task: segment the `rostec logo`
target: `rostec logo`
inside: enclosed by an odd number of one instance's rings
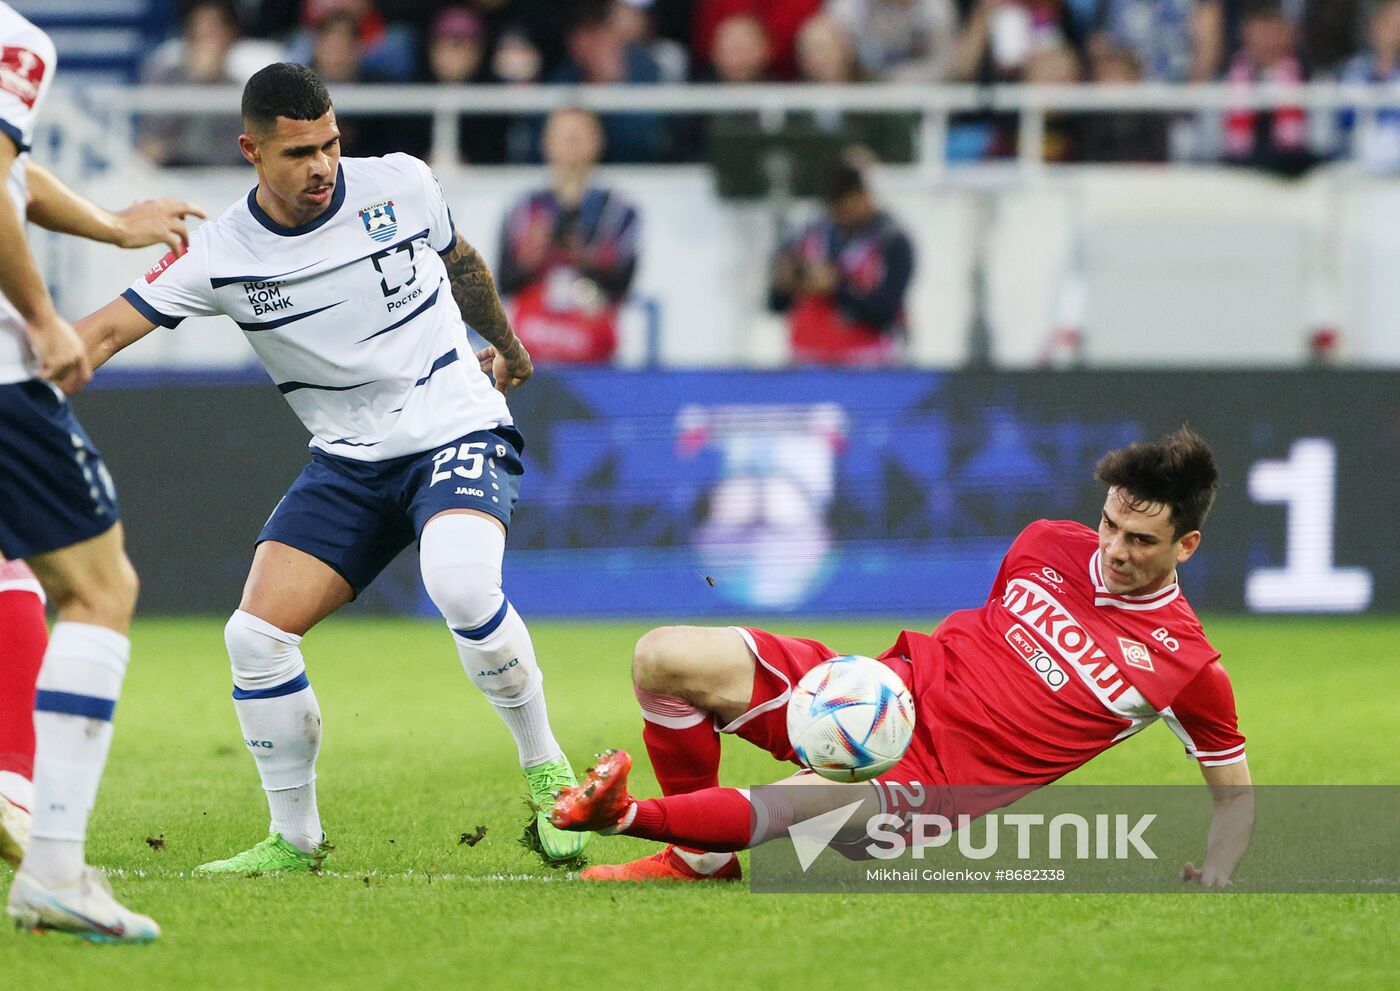
[[[9,92],[19,99],[28,109],[32,110],[38,98],[40,88],[46,69],[43,59],[35,53],[27,49],[13,46],[0,47],[0,89]]]
[[[1005,634],[1005,638],[1027,662],[1052,691],[1058,692],[1068,680],[1067,674],[1054,659],[1050,657],[1020,624],[1016,624]]]
[[[168,252],[149,270],[145,274],[145,281],[149,284],[154,283],[166,269],[176,261],[181,256],[173,250]]]
[[[1083,682],[1109,711],[1124,718],[1133,719],[1155,711],[1142,695],[1129,682],[1118,667],[1092,639],[1084,628],[1048,589],[1028,579],[1019,578],[1009,581],[1000,604],[1024,622],[1028,630],[1045,648],[1070,665]]]
[[[1130,666],[1149,671],[1154,670],[1150,652],[1146,645],[1120,636],[1118,641],[1125,663]]]

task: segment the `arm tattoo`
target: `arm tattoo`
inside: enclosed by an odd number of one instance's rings
[[[508,359],[513,358],[522,345],[510,326],[498,295],[493,278],[483,258],[461,235],[457,234],[454,246],[444,259],[453,296],[465,321],[483,338]]]

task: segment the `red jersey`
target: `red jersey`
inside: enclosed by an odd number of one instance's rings
[[[905,631],[886,657],[907,656],[919,720],[907,757],[883,779],[930,784],[1042,785],[1055,780],[1159,719],[1164,719],[1203,767],[1236,763],[1246,756],[1229,679],[1176,583],[1144,597],[1111,594],[1102,579],[1097,533],[1076,522],[1039,521],[1026,528],[1009,549],[987,602],[981,608],[951,614],[931,635]]]

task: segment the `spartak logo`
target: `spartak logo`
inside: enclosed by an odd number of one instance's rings
[[[1145,644],[1119,636],[1118,641],[1125,663],[1130,666],[1151,672],[1154,671],[1150,650]]]

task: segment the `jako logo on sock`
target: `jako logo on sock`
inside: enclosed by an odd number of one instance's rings
[[[271,741],[265,740],[253,740],[245,739],[246,746],[250,748],[273,749],[274,745]]]
[[[478,677],[483,677],[499,675],[519,665],[519,658],[512,658],[512,660],[493,670],[482,670],[478,671]]]

